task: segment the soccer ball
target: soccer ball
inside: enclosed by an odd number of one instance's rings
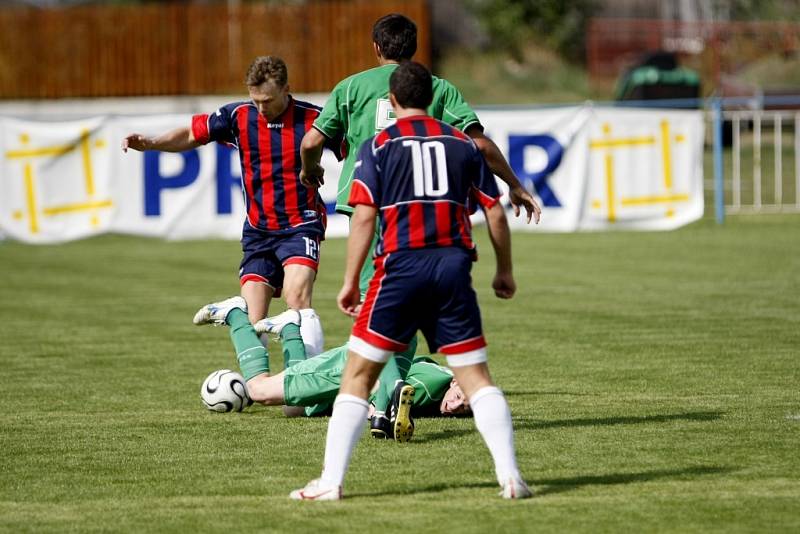
[[[252,404],[252,401],[248,394],[243,376],[237,372],[226,369],[221,369],[211,373],[202,384],[200,393],[203,403],[208,410],[219,412],[235,411],[240,412]]]

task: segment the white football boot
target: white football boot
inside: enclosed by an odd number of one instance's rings
[[[505,499],[524,499],[533,497],[533,493],[522,479],[518,478],[510,478],[502,485],[502,489],[499,495]]]
[[[258,334],[270,333],[279,336],[283,328],[289,324],[294,324],[299,327],[301,323],[301,313],[297,310],[289,309],[279,314],[271,317],[264,318],[253,325],[255,330]]]
[[[247,307],[246,302],[242,296],[235,296],[219,302],[207,304],[198,310],[193,319],[193,324],[198,325],[210,324],[217,325],[224,325],[227,317],[231,310],[238,308],[247,314]]]
[[[327,501],[342,500],[342,486],[338,485],[330,485],[324,482],[320,479],[314,479],[307,484],[304,488],[293,491],[289,495],[291,499],[296,500]]]

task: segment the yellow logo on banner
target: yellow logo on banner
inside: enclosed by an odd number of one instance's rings
[[[611,125],[606,123],[602,126],[604,138],[590,140],[589,146],[591,150],[601,149],[605,150],[604,159],[606,194],[605,204],[608,221],[612,223],[616,221],[618,207],[669,204],[690,201],[690,194],[678,193],[674,192],[673,187],[672,154],[672,143],[682,143],[687,139],[681,134],[672,135],[668,121],[664,120],[660,122],[660,146],[662,154],[662,164],[664,192],[647,196],[617,198],[615,187],[613,153],[615,149],[628,149],[643,146],[656,146],[659,142],[656,136],[647,136],[611,138]],[[591,204],[593,209],[602,209],[604,204],[602,200],[594,199]],[[674,210],[668,206],[666,214],[667,218],[674,216]]]
[[[40,230],[39,218],[56,216],[67,213],[86,212],[91,215],[90,224],[96,227],[99,223],[98,210],[102,208],[110,208],[113,204],[111,200],[95,200],[95,191],[93,170],[91,158],[92,149],[100,149],[105,147],[105,142],[101,140],[96,140],[91,144],[89,130],[83,129],[76,143],[65,145],[55,145],[37,148],[30,147],[30,136],[24,133],[20,135],[21,149],[6,151],[6,158],[22,161],[25,193],[25,209],[13,212],[12,216],[19,221],[27,215],[30,234],[37,234]],[[87,200],[81,202],[44,207],[39,207],[37,199],[33,160],[36,158],[61,156],[80,151],[82,166],[83,186]]]

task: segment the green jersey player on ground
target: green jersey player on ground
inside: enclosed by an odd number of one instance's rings
[[[319,163],[325,141],[343,136],[346,144],[346,157],[337,190],[336,210],[351,216],[353,209],[347,205],[358,150],[363,143],[394,122],[394,113],[389,101],[389,78],[400,62],[410,60],[417,50],[417,29],[413,21],[400,14],[389,14],[377,20],[373,27],[373,47],[379,66],[353,75],[339,82],[334,88],[321,113],[303,139],[301,146],[302,169],[300,173],[301,182],[309,188],[323,184],[323,169]],[[538,223],[541,211],[531,194],[524,188],[495,143],[485,135],[477,116],[454,85],[445,80],[433,76],[433,100],[427,111],[430,116],[448,123],[470,136],[486,160],[491,171],[509,185],[509,199],[517,216],[521,207],[526,210],[528,223],[533,218]],[[391,359],[383,369],[379,381],[384,384],[392,384],[403,379],[402,370]],[[372,423],[373,430],[385,424],[394,425],[392,421],[384,422],[381,418],[390,399],[382,387],[376,403],[378,417]],[[366,261],[360,275],[362,299],[374,271],[372,262]],[[372,434],[380,438],[382,432],[378,430]],[[374,249],[378,225],[371,249]]]
[[[299,315],[285,312],[276,316],[267,318],[257,323],[256,329],[277,335],[282,340],[285,369],[277,374],[265,377],[259,386],[258,403],[265,405],[283,405],[286,416],[314,416],[329,415],[341,383],[343,370],[347,361],[348,345],[332,349],[308,360],[304,359],[304,348],[293,333],[299,325]],[[438,364],[428,356],[414,356],[413,352],[407,351],[402,355],[410,362],[406,379],[416,390],[412,398],[402,399],[399,394],[393,395],[390,404],[395,411],[407,410],[403,417],[420,416],[448,416],[469,415],[471,411],[467,398],[453,377],[452,370]],[[228,324],[228,316],[233,313],[245,313],[236,302],[230,299],[221,305],[220,324]],[[388,435],[383,437],[391,439],[395,436]],[[373,394],[371,402],[376,400]]]

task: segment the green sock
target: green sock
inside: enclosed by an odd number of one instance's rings
[[[225,322],[230,326],[230,336],[236,352],[239,367],[246,381],[258,375],[269,372],[269,359],[267,350],[261,343],[246,313],[236,307],[229,312]]]
[[[417,347],[417,340],[415,336],[410,343],[408,348],[401,353],[396,353],[389,359],[379,375],[380,386],[376,392],[375,403],[375,408],[377,412],[386,412],[388,408],[397,380],[404,381],[407,375]]]
[[[302,339],[299,326],[294,324],[287,324],[281,331],[280,336],[282,345],[284,360],[284,368],[286,369],[306,359],[306,353],[305,346]]]

